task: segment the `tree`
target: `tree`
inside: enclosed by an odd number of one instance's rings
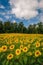
[[[43,23],[41,22],[39,23],[38,24],[38,29],[37,27],[38,33],[42,33],[43,35]]]
[[[24,26],[23,22],[20,22],[18,25],[18,31],[19,33],[23,33],[23,30]]]
[[[23,22],[16,23],[18,22],[13,23],[9,21],[7,21],[3,23],[3,21],[0,21],[0,33],[29,33],[34,34],[32,33],[37,34],[35,33],[43,34],[43,23],[41,22],[40,22],[36,24],[30,25],[26,28],[26,26],[24,26]]]
[[[37,29],[36,24],[33,24],[33,25],[32,29],[33,27],[32,32],[33,33],[35,34],[38,33]]]
[[[33,27],[34,26],[30,25],[28,27],[28,33],[32,33],[33,29]]]
[[[10,33],[11,28],[11,24],[10,21],[6,21],[8,22],[4,22],[4,32]]]
[[[0,33],[4,32],[3,31],[3,24],[1,20],[0,22]]]
[[[26,27],[24,25],[23,29],[23,33],[27,33],[28,31]]]
[[[14,23],[11,23],[11,28],[10,32],[13,33],[14,33]]]
[[[18,31],[18,25],[15,21],[14,26],[14,32],[17,33]]]

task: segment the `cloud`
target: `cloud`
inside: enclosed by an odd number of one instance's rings
[[[2,5],[0,5],[0,8],[4,9],[5,7]]]
[[[11,16],[10,11],[6,11],[8,12],[0,12],[0,16],[1,14],[2,18],[5,18],[7,20],[11,19],[12,15]]]
[[[40,16],[40,21],[43,22],[43,13],[41,13]]]
[[[41,22],[43,22],[43,16],[40,17]]]
[[[2,17],[1,19],[0,17],[0,21],[3,21]]]
[[[4,12],[0,12],[0,15],[5,15],[7,13]]]
[[[19,18],[29,19],[37,16],[38,15],[38,11],[36,10],[38,7],[38,1],[36,0],[10,0],[9,2],[11,6],[12,10],[11,11],[12,14],[15,14],[16,17]]]
[[[39,4],[39,8],[43,8],[43,0],[40,0]]]
[[[40,18],[39,19],[42,23],[43,21],[43,0],[40,0],[39,5],[39,9],[40,7],[41,13],[39,14]]]
[[[3,16],[7,19],[9,19],[9,16],[7,15]]]

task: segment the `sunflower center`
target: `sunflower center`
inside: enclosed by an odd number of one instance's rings
[[[39,52],[36,53],[39,54]]]
[[[37,45],[38,47],[38,44]]]
[[[2,48],[5,49],[5,47]]]
[[[26,50],[26,49],[27,48],[23,49]]]
[[[19,51],[16,52],[19,53]]]
[[[13,46],[10,47],[13,48]]]
[[[11,56],[12,55],[8,56],[11,57]]]

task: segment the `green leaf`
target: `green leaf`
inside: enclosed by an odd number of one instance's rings
[[[8,65],[9,63],[9,61],[7,61],[5,65]]]
[[[11,61],[9,65],[13,65],[13,61],[12,63]]]
[[[1,60],[3,58],[5,54],[3,53],[0,58]]]
[[[5,65],[6,61],[5,59],[2,63],[2,65]]]
[[[24,64],[27,64],[27,56],[24,56],[23,58]]]
[[[25,65],[23,63],[23,59],[21,57],[19,60],[20,65]]]
[[[18,61],[16,64],[15,62],[15,65],[19,65]]]
[[[33,64],[36,65],[40,65],[38,64]]]
[[[43,63],[43,58],[41,58],[37,60],[39,62],[37,63],[41,63],[39,64]]]
[[[19,56],[15,56],[15,59],[19,59]]]
[[[32,64],[36,61],[35,60],[33,57],[32,59],[29,60],[31,60],[31,64]]]
[[[35,63],[35,58],[31,56],[29,56],[28,59],[28,64],[30,64],[30,65],[34,63]]]

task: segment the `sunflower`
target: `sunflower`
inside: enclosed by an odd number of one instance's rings
[[[2,45],[2,50],[4,53],[7,49],[7,46],[5,45],[3,47]]]
[[[22,50],[23,49],[23,45],[20,45],[20,49]]]
[[[23,44],[23,42],[24,41],[20,40],[20,43]]]
[[[0,46],[0,52],[2,52],[2,48]]]
[[[40,47],[40,43],[38,41],[36,44],[36,47]]]
[[[12,45],[8,48],[11,50],[13,50],[15,46],[13,45]]]
[[[29,52],[30,57],[32,54],[32,52]]]
[[[13,54],[9,54],[7,57],[8,60],[11,60],[13,58]]]
[[[43,42],[42,41],[41,46],[43,46]]]
[[[16,38],[15,43],[18,43],[18,39],[17,40]]]
[[[15,51],[16,55],[20,55],[21,54],[21,50],[20,49],[16,49],[16,53]]]
[[[28,50],[27,46],[26,48],[25,46],[23,49],[23,52],[27,52]]]
[[[36,50],[35,55],[37,57],[41,55],[41,52],[38,50]]]
[[[28,48],[30,48],[30,44],[28,44]]]

